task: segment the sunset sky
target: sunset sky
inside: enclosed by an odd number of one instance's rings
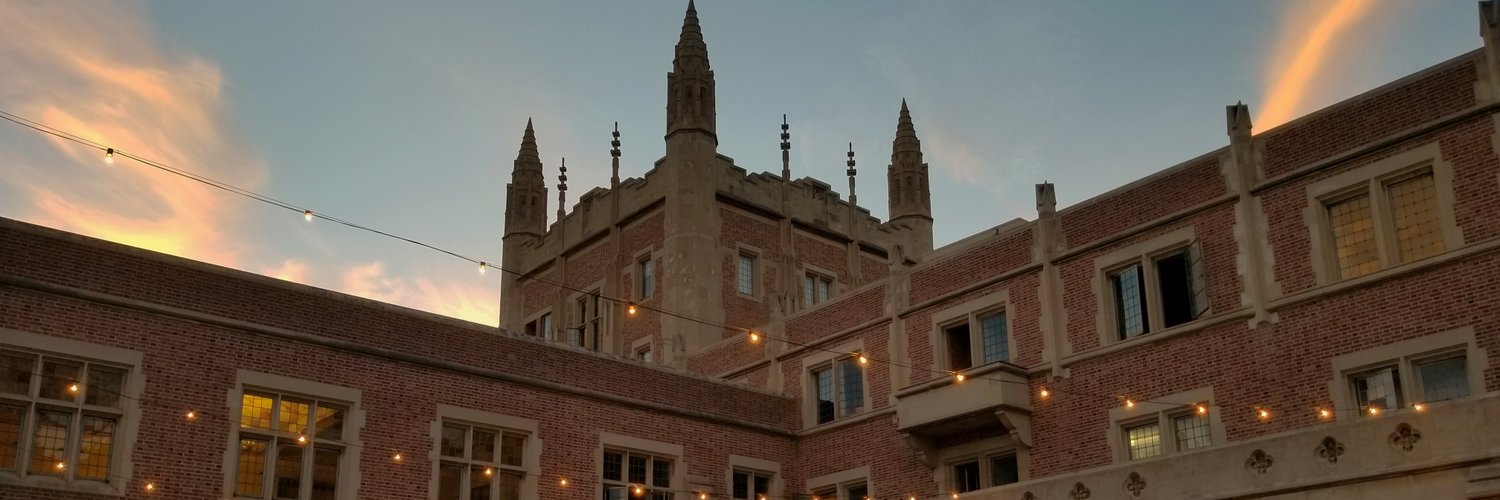
[[[686,1],[381,2],[88,2],[13,0],[0,5],[0,109],[163,163],[492,262],[500,261],[504,188],[526,119],[532,117],[549,179],[562,156],[569,158],[569,204],[593,186],[608,184],[610,124],[620,121],[623,175],[638,176],[663,154],[665,80]],[[1034,218],[1032,184],[1051,180],[1065,206],[1225,145],[1224,106],[1242,100],[1251,106],[1256,132],[1480,47],[1475,0],[1388,0],[1056,2],[746,1],[700,0],[698,7],[717,80],[719,151],[750,171],[779,171],[778,126],[783,112],[791,117],[794,173],[843,186],[844,151],[851,140],[859,156],[861,201],[884,218],[884,174],[901,98],[907,98],[930,165],[938,246],[1017,217]],[[263,205],[124,160],[107,164],[93,151],[0,121],[0,216],[7,217],[492,325],[498,315],[499,277],[445,255]]]

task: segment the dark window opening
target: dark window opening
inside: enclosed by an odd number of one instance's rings
[[[948,353],[949,368],[953,370],[964,370],[972,367],[972,357],[970,335],[970,328],[967,322],[945,328]]]
[[[953,476],[955,490],[960,493],[977,490],[981,488],[980,468],[978,461],[972,461],[953,465]]]
[[[1190,269],[1186,252],[1165,257],[1156,261],[1157,276],[1161,294],[1162,318],[1164,327],[1170,327],[1185,323],[1194,319],[1193,292]]]

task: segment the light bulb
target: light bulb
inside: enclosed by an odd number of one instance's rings
[[[494,474],[494,470],[491,468],[488,468],[488,467],[484,469],[484,475],[487,476],[491,476]]]
[[[951,494],[951,498],[956,499],[960,498],[959,497],[959,494],[955,492]]]
[[[150,492],[154,491],[156,487],[155,487],[154,483],[146,483],[145,488],[144,486],[145,491]]]
[[[1196,406],[1196,410],[1199,415],[1206,415],[1208,412],[1208,406],[1200,404]]]
[[[188,420],[192,420],[196,419],[197,416],[195,411],[189,410],[190,411],[186,412],[185,417]]]
[[[310,210],[304,210],[304,213],[303,213],[305,221],[310,222],[312,222],[314,215],[314,213]]]
[[[392,459],[393,461],[398,462],[402,461],[402,454],[398,452],[394,454],[393,453]]]
[[[560,486],[563,487],[567,487],[568,485],[568,480],[565,478],[561,478],[559,482]]]
[[[304,435],[299,435],[296,439],[297,443],[302,444],[306,444],[308,440],[306,436]]]
[[[479,264],[478,272],[481,276],[482,275],[486,274],[487,270],[487,263],[483,261],[482,260]]]
[[[960,373],[956,373],[955,376],[956,382],[963,382],[966,378],[964,374]]]
[[[1415,411],[1419,412],[1423,412],[1425,409],[1425,405],[1424,405],[1420,403],[1415,403],[1412,407]]]
[[[636,496],[640,496],[644,493],[644,489],[640,486],[635,486],[633,490],[633,491]]]
[[[749,339],[752,343],[760,341],[760,333],[753,331],[749,331]]]
[[[107,148],[105,158],[105,163],[112,164],[114,161],[114,152],[113,148]]]
[[[1046,387],[1042,387],[1039,391],[1039,396],[1042,400],[1050,397],[1051,393]]]
[[[1368,413],[1373,416],[1378,415],[1380,412],[1380,408],[1375,406],[1370,406],[1368,409]]]
[[[868,358],[865,356],[861,354],[857,354],[857,359],[860,364],[868,364]]]
[[[1326,419],[1332,417],[1332,412],[1326,409],[1319,409],[1318,412],[1320,418]]]
[[[68,388],[69,392],[76,393],[82,389],[78,383],[74,382],[69,385]]]
[[[1271,414],[1268,409],[1257,409],[1257,417],[1261,420],[1267,420],[1270,418]]]
[[[1125,406],[1128,408],[1132,408],[1135,406],[1135,402],[1133,400],[1129,399],[1125,399]]]
[[[627,315],[632,316],[637,315],[638,311],[637,306],[633,304],[628,304],[626,309]]]
[[[59,471],[66,469],[66,465],[65,462],[60,461],[55,464],[54,468]]]
[[[700,492],[697,497],[701,500],[706,500],[707,498],[707,494],[705,493]]]

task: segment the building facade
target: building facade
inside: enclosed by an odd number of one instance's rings
[[[667,83],[666,156],[639,178],[620,178],[617,140],[612,185],[587,192],[548,224],[549,191],[534,128],[527,123],[506,200],[501,328],[491,328],[25,224],[0,223],[0,498],[582,499],[587,498],[1059,499],[1204,498],[1500,498],[1500,127],[1500,6],[1480,2],[1481,48],[1267,131],[1253,133],[1247,105],[1226,107],[1226,146],[1070,207],[1057,207],[1053,184],[1036,186],[1037,217],[1012,221],[935,249],[928,175],[914,115],[902,101],[887,169],[889,221],[879,221],[857,203],[851,154],[848,201],[822,181],[791,176],[785,132],[781,173],[748,173],[717,151],[714,77],[697,13],[690,3]]]

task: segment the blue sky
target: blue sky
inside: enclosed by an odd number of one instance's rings
[[[527,117],[533,118],[549,178],[564,155],[570,168],[570,199],[607,180],[610,124],[621,122],[624,175],[640,175],[663,153],[665,79],[686,3],[677,1],[491,2],[194,2],[176,0],[143,3],[15,2],[0,4],[0,54],[0,108],[154,159],[479,258],[499,261],[504,186]],[[1223,106],[1244,100],[1257,118],[1257,132],[1282,119],[1259,114],[1267,101],[1280,98],[1295,117],[1479,47],[1474,0],[1425,0],[1047,2],[703,1],[697,3],[717,80],[720,151],[751,171],[779,171],[778,126],[784,112],[793,126],[793,174],[815,176],[841,189],[845,144],[853,141],[859,162],[861,197],[877,217],[885,215],[883,176],[901,98],[908,99],[932,172],[936,243],[945,244],[1015,217],[1033,217],[1032,183],[1056,182],[1060,204],[1068,205],[1224,145]],[[498,309],[498,277],[436,253],[234,198],[123,162],[105,166],[94,153],[0,122],[0,215],[490,324]],[[1290,79],[1286,68],[1320,31],[1331,38],[1305,79]]]

